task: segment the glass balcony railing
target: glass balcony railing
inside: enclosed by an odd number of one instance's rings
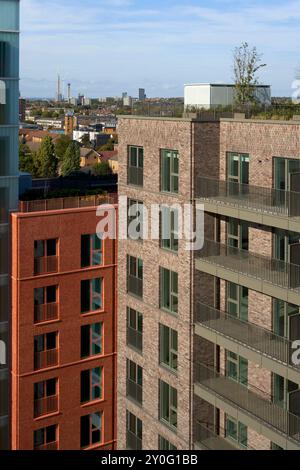
[[[48,304],[35,305],[34,308],[34,320],[36,324],[42,323],[44,322],[53,321],[58,319],[58,304],[56,303],[50,303]]]
[[[139,351],[142,352],[143,348],[143,334],[140,332],[128,326],[127,327],[127,345],[130,346]]]
[[[229,440],[214,432],[213,427],[207,424],[197,423],[196,425],[194,441],[196,446],[200,446],[206,450],[217,450],[224,451],[228,450],[232,451],[241,450],[238,446],[233,444]],[[219,430],[224,436],[225,436],[225,431]]]
[[[143,168],[137,167],[128,167],[128,184],[131,184],[137,186],[143,186]]]
[[[258,279],[283,288],[293,290],[300,292],[300,266],[269,258],[265,256],[256,254],[243,250],[232,247],[210,240],[205,240],[204,247],[195,256],[206,262],[229,270],[236,273],[240,273],[249,277]]]
[[[143,280],[131,275],[128,275],[127,280],[127,292],[141,298],[143,297]]]
[[[284,435],[296,442],[300,444],[300,418],[272,402],[271,397],[260,390],[252,386],[245,386],[228,377],[223,373],[218,372],[214,369],[203,364],[199,363],[195,365],[195,383],[209,391],[231,405],[240,409],[252,416],[255,420],[259,420],[267,426]]]
[[[198,303],[196,307],[196,323],[238,343],[242,344],[257,352],[267,356],[275,361],[279,361],[300,371],[300,366],[292,364],[292,357],[294,350],[292,347],[292,342],[287,339],[277,335],[268,330],[246,321],[243,321],[231,315],[202,303]]]
[[[142,402],[143,390],[142,386],[133,381],[129,379],[127,379],[127,396],[139,404],[142,405]]]
[[[127,430],[126,440],[126,444],[127,450],[142,450],[142,439],[132,432],[131,431]]]
[[[300,192],[283,191],[270,188],[242,184],[235,182],[217,180],[203,177],[199,177],[196,181],[195,197],[199,199],[213,201],[221,205],[225,205],[240,208],[244,208],[253,211],[287,217],[300,217]]]

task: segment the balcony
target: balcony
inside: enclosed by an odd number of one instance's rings
[[[228,348],[228,340],[232,342],[230,350],[248,359],[253,361],[263,367],[267,368],[280,375],[286,376],[286,366],[294,369],[289,372],[289,379],[297,383],[300,381],[300,366],[292,364],[292,356],[294,352],[292,348],[292,342],[287,339],[277,335],[268,330],[251,323],[241,320],[233,316],[202,303],[198,303],[196,309],[196,322],[195,329],[196,333],[208,340],[215,342],[221,347]]]
[[[220,435],[216,433],[207,425],[201,423],[197,423],[195,433],[194,443],[195,447],[204,450],[214,450],[227,451],[231,451],[242,450],[236,445],[235,445]],[[223,430],[223,436],[225,434]]]
[[[196,255],[196,269],[207,273],[263,293],[270,296],[281,299],[288,302],[300,305],[300,266],[269,258],[265,256],[259,255],[210,240],[205,240],[204,247]]]
[[[37,324],[46,322],[50,321],[54,321],[58,319],[58,304],[56,303],[48,303],[50,304],[35,305],[34,308],[34,322]]]
[[[36,418],[53,413],[57,412],[58,410],[58,397],[56,394],[55,396],[51,396],[39,399],[34,400],[34,418]]]
[[[300,192],[286,191],[263,187],[255,186],[228,181],[224,181],[202,177],[199,177],[196,181],[196,186],[195,197],[208,205],[205,210],[224,215],[230,215],[241,219],[263,224],[277,226],[282,229],[283,219],[294,218],[294,222],[299,224],[300,210]],[[293,230],[287,226],[283,228]],[[275,218],[282,219],[278,222]],[[236,213],[241,210],[241,214]],[[288,224],[288,220],[284,223]]]
[[[58,443],[56,440],[55,442],[47,443],[43,445],[37,446],[34,447],[34,450],[37,451],[54,451],[58,450]]]
[[[34,273],[35,275],[39,275],[58,272],[58,257],[56,256],[48,256],[50,257],[45,257],[35,258],[34,261]]]
[[[143,387],[135,382],[129,379],[127,379],[127,397],[133,400],[140,405],[142,405],[143,395]]]
[[[97,194],[95,195],[80,196],[70,197],[57,197],[46,199],[38,200],[20,201],[19,207],[19,211],[23,213],[41,212],[54,211],[78,208],[97,207],[104,204],[111,204],[113,205],[118,203],[117,195],[112,194],[110,195]]]
[[[128,326],[127,327],[127,345],[134,348],[135,349],[140,352],[142,352],[143,348],[143,334],[140,332]]]
[[[195,393],[203,399],[208,397],[203,395],[201,390],[208,392],[218,398],[225,406],[230,405],[235,409],[237,408],[242,411],[241,416],[244,412],[245,420],[248,416],[255,420],[253,425],[254,429],[257,422],[261,423],[268,429],[272,429],[273,431],[290,440],[296,444],[296,448],[300,449],[300,418],[270,401],[270,397],[254,387],[246,387],[218,372],[214,369],[202,364],[195,364]],[[217,407],[222,408],[222,404],[218,403]],[[260,434],[265,433],[260,428]]]
[[[143,186],[143,168],[137,167],[128,167],[128,184],[138,186]]]
[[[142,450],[142,439],[137,436],[133,433],[131,431],[127,430],[126,439],[126,444],[127,450]]]
[[[144,297],[143,296],[143,280],[131,275],[128,275],[127,278],[127,289],[128,293],[132,294],[140,298]]]
[[[34,355],[34,368],[35,370],[39,370],[51,367],[58,365],[58,350],[56,349],[51,349],[53,350],[49,350],[38,352],[37,351]]]

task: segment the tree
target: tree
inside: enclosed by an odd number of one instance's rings
[[[107,143],[102,146],[97,150],[100,151],[113,151],[114,149],[114,144],[116,143],[114,138],[110,138]]]
[[[103,161],[99,163],[96,163],[93,168],[94,172],[95,175],[100,176],[108,175],[112,174],[112,170],[107,161]]]
[[[234,72],[236,95],[236,102],[243,105],[253,103],[255,102],[255,87],[258,83],[257,72],[266,66],[266,64],[261,63],[262,59],[262,55],[258,53],[256,47],[250,48],[247,42],[243,42],[242,45],[236,48],[234,54],[234,63],[233,68]]]
[[[19,167],[20,171],[24,172],[28,172],[34,176],[35,174],[35,170],[34,159],[32,154],[29,148],[26,144],[22,143],[19,146]]]
[[[59,161],[62,161],[68,147],[71,142],[71,138],[67,135],[62,135],[56,140],[55,145],[55,147],[56,155]]]
[[[62,176],[66,176],[72,172],[80,169],[80,148],[79,143],[75,141],[71,141],[63,158],[61,166],[61,172]]]
[[[81,139],[81,145],[82,143],[83,147],[90,148],[91,144],[90,140],[89,139],[89,134],[84,134]]]
[[[43,139],[40,148],[37,153],[38,176],[43,177],[55,177],[57,174],[57,166],[58,162],[56,154],[54,145],[51,137],[47,136]]]

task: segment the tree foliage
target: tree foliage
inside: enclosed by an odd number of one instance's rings
[[[22,143],[20,143],[19,148],[19,170],[23,172],[27,172],[35,176],[36,168],[35,169],[34,157],[29,148],[26,144]]]
[[[75,141],[71,141],[71,142],[68,147],[62,160],[61,168],[60,169],[62,176],[66,176],[72,172],[72,171],[76,171],[80,169],[80,147],[79,143]]]
[[[62,161],[65,154],[69,145],[71,142],[71,138],[67,135],[62,135],[56,140],[55,145],[55,147],[56,155],[59,161]]]
[[[108,162],[107,161],[103,161],[99,163],[96,163],[93,168],[94,172],[95,175],[100,176],[108,175],[112,174],[112,170]]]
[[[43,177],[55,177],[57,174],[57,170],[58,160],[56,155],[55,148],[52,138],[47,135],[43,140],[40,148],[37,153],[37,172],[38,176]]]
[[[262,63],[262,55],[259,54],[256,47],[251,48],[247,42],[243,42],[241,46],[237,47],[234,52],[234,63],[233,67],[234,73],[236,94],[235,98],[237,103],[243,105],[251,104],[255,102],[255,86],[259,84],[257,74],[261,68],[266,67],[266,64]]]

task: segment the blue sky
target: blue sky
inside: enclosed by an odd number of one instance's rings
[[[148,96],[183,96],[183,84],[194,82],[232,82],[232,55],[235,47],[245,41],[257,46],[268,66],[260,75],[261,82],[272,85],[273,95],[290,96],[297,68],[300,68],[300,28],[300,0],[294,0],[189,0],[21,0],[21,91],[24,96],[54,96],[57,72],[66,82],[71,81],[73,96],[80,92],[92,97],[120,95],[123,90],[136,97],[138,87],[145,87]]]

